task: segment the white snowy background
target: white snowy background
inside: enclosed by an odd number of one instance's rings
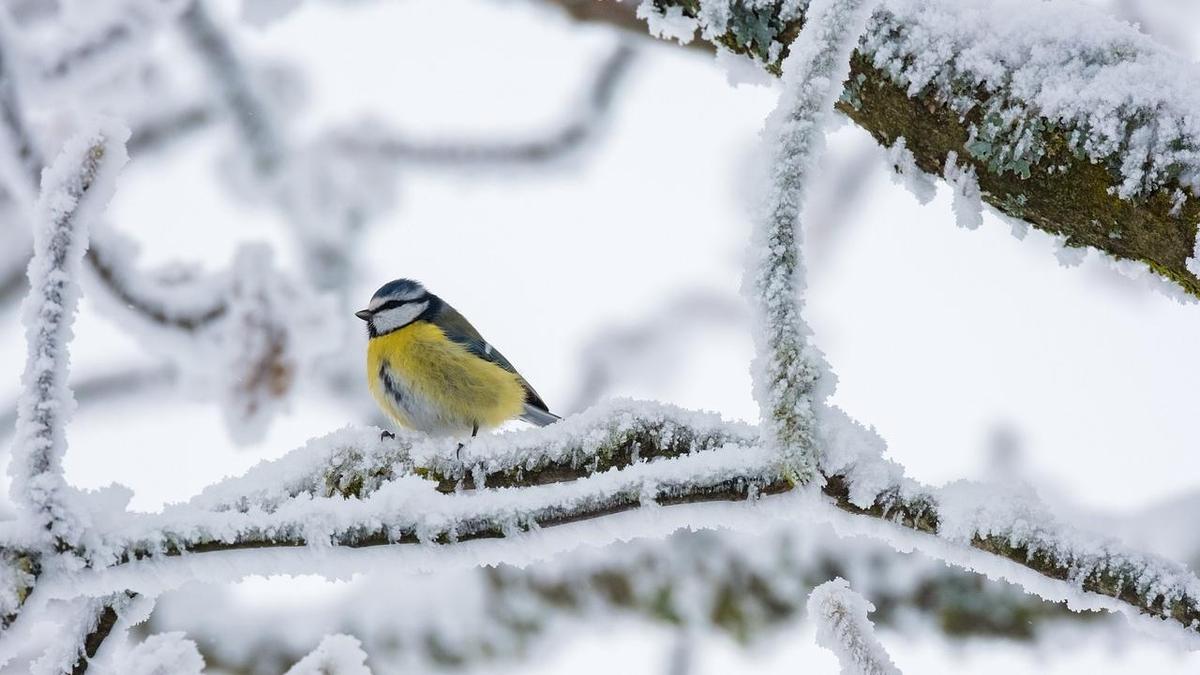
[[[1050,237],[1034,229],[1021,241],[991,212],[975,232],[956,227],[947,186],[926,206],[890,180],[885,152],[862,130],[847,123],[833,133],[807,207],[808,319],[839,380],[834,402],[887,438],[890,455],[920,482],[937,485],[965,477],[1025,482],[1070,519],[1166,555],[1195,554],[1200,465],[1196,449],[1195,383],[1200,380],[1200,307],[1181,304],[1093,256],[1064,267]],[[756,421],[748,368],[753,346],[738,292],[750,224],[748,187],[762,123],[779,95],[773,85],[732,85],[710,55],[673,44],[636,40],[638,54],[596,139],[569,156],[541,166],[463,168],[398,167],[396,207],[368,229],[352,271],[355,301],[363,303],[385,280],[414,277],[453,304],[516,364],[554,410],[570,413],[598,344],[654,323],[688,297],[717,308],[700,320],[672,322],[641,349],[612,363],[602,395],[660,400]],[[302,75],[303,103],[286,108],[297,134],[358,121],[366,112],[415,138],[506,139],[534,137],[571,115],[592,71],[621,37],[608,28],[576,23],[539,4],[473,0],[410,0],[369,2],[309,2],[261,30],[236,21],[238,4],[215,3],[243,51],[257,63],[286,62]],[[310,384],[255,444],[234,445],[216,405],[175,389],[81,405],[69,428],[66,479],[82,489],[120,483],[133,489],[131,508],[151,511],[195,495],[205,486],[361,418],[362,411]],[[277,211],[234,201],[217,173],[231,133],[223,124],[194,134],[167,152],[134,158],[122,175],[108,216],[141,245],[144,266],[184,259],[211,271],[224,268],[241,242],[274,243],[279,267],[296,271],[299,259]],[[1197,672],[1200,656],[1130,630],[1049,629],[1032,643],[982,639],[952,641],[925,626],[878,632],[895,663],[906,673]],[[462,571],[435,578],[371,578],[335,583],[312,577],[255,578],[230,586],[179,591],[220,600],[207,610],[226,617],[266,610],[291,622],[320,624],[322,612],[356,613],[354,601],[381,583],[400,615],[408,604],[455,606]],[[534,660],[481,665],[478,672],[666,673],[679,637],[662,626],[617,618],[570,623],[538,643]],[[745,649],[715,632],[689,640],[693,673],[837,672],[836,659],[814,643],[812,626],[800,621]],[[98,313],[85,295],[71,348],[74,379],[159,363],[123,328]],[[1142,20],[1150,33],[1194,60],[1200,48],[1200,13],[1186,0],[1096,0],[1102,10]],[[0,309],[0,402],[15,398],[25,350],[15,304]],[[163,44],[154,57],[169,66],[179,47]],[[222,638],[235,643],[255,628],[243,625]],[[348,358],[360,358],[364,335]]]

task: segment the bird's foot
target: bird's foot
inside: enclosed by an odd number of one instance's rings
[[[388,439],[395,439],[395,434],[390,431],[385,430],[381,431],[380,438],[381,441]]]

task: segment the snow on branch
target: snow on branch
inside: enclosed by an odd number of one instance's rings
[[[50,168],[43,175],[34,236],[34,255],[29,267],[30,291],[23,308],[29,354],[22,382],[23,395],[18,408],[16,441],[9,470],[17,500],[60,545],[75,545],[83,534],[77,513],[73,513],[62,474],[62,458],[66,448],[65,423],[75,403],[66,383],[68,367],[68,345],[79,295],[79,276],[90,224],[98,218],[115,190],[115,176],[127,159],[124,146],[129,131],[109,124],[71,139]]]
[[[810,618],[817,624],[817,643],[834,652],[838,657],[842,675],[900,675],[900,671],[892,662],[889,656],[874,634],[874,626],[866,616],[876,608],[859,594],[853,591],[844,579],[838,578],[816,587],[809,596],[808,609]]]
[[[599,133],[611,110],[617,89],[629,71],[636,56],[636,50],[628,43],[622,42],[599,64],[576,111],[557,129],[536,139],[504,142],[464,141],[442,141],[424,142],[410,139],[378,123],[362,124],[331,134],[335,151],[354,157],[431,166],[496,165],[542,162],[557,158],[584,145]]]
[[[756,323],[756,356],[753,368],[755,394],[759,404],[765,441],[779,453],[782,467],[796,482],[805,483],[818,474],[814,430],[816,419],[814,408],[832,388],[831,373],[820,352],[807,340],[811,332],[801,316],[804,272],[799,218],[810,172],[823,149],[826,120],[831,116],[835,100],[848,73],[850,53],[866,22],[872,4],[864,0],[813,0],[808,9],[809,20],[793,44],[783,67],[783,94],[768,122],[767,149],[771,157],[766,199],[756,219],[753,249],[758,258],[746,275],[749,295],[758,315]],[[818,380],[825,377],[824,392],[817,393]]]
[[[1200,296],[1200,279],[1187,264],[1195,255],[1200,206],[1200,122],[1192,112],[1200,107],[1200,83],[1187,61],[1129,25],[1083,3],[1028,3],[1021,0],[881,0],[851,61],[850,77],[836,108],[889,148],[903,137],[920,171],[940,177],[952,151],[963,171],[974,170],[982,200],[999,211],[1055,235],[1064,235],[1071,246],[1086,246],[1145,267],[1194,296]],[[782,0],[748,3],[737,0],[649,0],[655,15],[692,23],[700,38],[689,43],[734,54],[777,76],[790,44],[809,18],[806,4]],[[580,19],[604,22],[646,34],[646,24],[637,18],[638,4],[572,0],[546,0]]]
[[[102,598],[87,598],[67,604],[59,610],[68,614],[61,628],[61,633],[30,667],[30,675],[83,675],[89,668],[90,662],[116,625],[121,611],[131,602],[132,596],[126,593],[118,593]]]
[[[224,31],[213,18],[204,0],[193,0],[182,16],[182,26],[185,34],[211,75],[212,82],[220,87],[221,95],[245,146],[249,151],[256,173],[268,175],[276,171],[284,160],[287,151],[275,116],[262,99],[248,70],[240,60]]]
[[[361,649],[361,642],[355,638],[347,635],[338,634],[326,636],[317,648],[287,671],[284,675],[371,675],[371,671],[366,665],[367,654]]]
[[[39,581],[54,588],[50,598],[127,589],[153,594],[197,573],[236,578],[243,573],[214,558],[217,568],[200,567],[207,553],[242,549],[413,546],[449,548],[471,540],[505,538],[530,530],[611,517],[629,510],[718,501],[753,501],[750,510],[678,511],[688,526],[706,527],[704,514],[797,522],[830,522],[838,529],[878,536],[900,550],[919,549],[951,563],[1021,584],[1026,590],[1055,601],[1069,600],[1072,608],[1120,610],[1195,641],[1200,630],[1200,581],[1183,566],[1127,549],[1111,539],[1083,533],[1059,522],[1029,497],[958,485],[942,490],[924,488],[874,466],[864,456],[824,482],[820,498],[810,489],[796,491],[779,471],[776,455],[761,447],[738,444],[757,437],[742,425],[729,425],[723,441],[709,418],[685,433],[689,413],[652,404],[636,412],[618,406],[572,424],[574,417],[547,428],[508,433],[489,438],[488,463],[473,455],[448,476],[455,447],[407,434],[382,442],[376,429],[346,429],[252,470],[245,476],[216,486],[189,503],[165,509],[161,514],[131,514],[90,542],[86,557],[96,569]],[[862,439],[828,424],[822,442],[858,442]],[[507,477],[500,487],[469,489],[468,485]],[[854,453],[843,450],[824,454],[841,458]],[[628,536],[600,528],[609,537]],[[691,439],[672,449],[672,440]]]
[[[137,65],[150,49],[155,34],[172,23],[189,0],[120,0],[115,2],[68,4],[60,5],[52,40],[45,40],[28,54],[23,68],[28,85],[35,89],[81,90],[92,83],[110,80],[121,71]]]
[[[179,278],[169,282],[139,272],[133,263],[136,252],[135,245],[108,226],[94,223],[90,233],[91,242],[86,258],[88,271],[103,289],[116,300],[113,304],[147,322],[180,331],[193,332],[206,327],[221,318],[225,310],[222,298],[201,283],[181,284]],[[10,47],[5,39],[0,39],[0,172],[5,176],[8,201],[16,203],[7,215],[21,212],[20,205],[36,193],[45,161],[37,140],[30,129],[17,90],[18,78]],[[10,256],[12,264],[24,264],[24,256]],[[156,10],[148,4],[146,11],[166,11],[165,6]],[[18,236],[23,236],[24,228],[16,228]]]
[[[124,675],[202,675],[205,664],[195,642],[188,640],[181,631],[151,635],[120,658],[118,671]]]
[[[200,645],[211,668],[238,673],[255,665],[295,663],[324,635],[341,632],[357,636],[379,671],[473,670],[486,663],[534,659],[567,622],[594,626],[624,615],[700,632],[715,631],[748,646],[792,629],[803,613],[806,591],[832,575],[846,577],[880,607],[873,620],[903,631],[915,613],[950,634],[1029,639],[1047,622],[1096,619],[1096,613],[1074,614],[1064,607],[1032,597],[1007,584],[995,584],[923,556],[898,554],[882,543],[838,538],[830,527],[782,527],[757,536],[733,531],[679,531],[663,539],[641,539],[599,549],[586,548],[520,568],[509,564],[421,576],[421,591],[414,593],[412,577],[380,570],[355,579],[342,595],[312,603],[302,615],[281,607],[243,606],[231,612],[235,600],[229,589],[192,585],[159,597],[148,631],[184,631]],[[397,594],[405,596],[405,612],[395,612]],[[232,634],[239,640],[220,639]]]

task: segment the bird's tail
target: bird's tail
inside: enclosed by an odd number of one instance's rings
[[[520,419],[527,422],[538,426],[543,427],[561,420],[561,418],[545,410],[538,408],[526,403],[523,412],[520,416]]]

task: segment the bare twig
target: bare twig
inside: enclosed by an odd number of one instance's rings
[[[135,128],[128,144],[129,152],[132,157],[138,157],[158,150],[171,142],[211,124],[217,115],[210,107],[202,105],[194,105],[179,108],[155,118],[144,120]]]

